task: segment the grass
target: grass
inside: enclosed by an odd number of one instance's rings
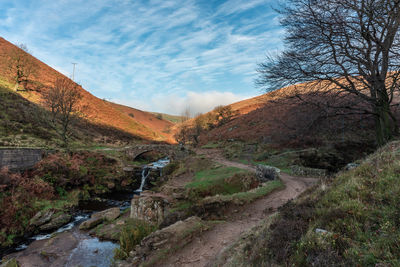
[[[248,255],[247,265],[268,266],[273,265],[296,266],[400,266],[400,142],[396,141],[387,145],[363,161],[360,166],[350,171],[341,173],[328,185],[326,181],[310,190],[299,199],[284,206],[269,227],[259,233],[255,241],[247,249]],[[325,233],[317,232],[317,228],[325,230]]]
[[[188,183],[185,187],[189,190],[189,194],[191,199],[201,197],[218,194],[231,194],[236,193],[242,191],[242,184],[238,181],[231,181],[227,179],[232,177],[236,174],[244,174],[249,172],[235,167],[219,167],[217,168],[209,169],[197,172],[196,172],[192,182]]]
[[[221,144],[217,143],[210,142],[208,143],[207,144],[202,146],[201,148],[205,149],[209,149],[218,148],[221,146],[219,145]]]
[[[72,207],[77,206],[80,199],[84,198],[84,196],[82,196],[83,192],[84,191],[78,190],[73,190],[75,191],[67,192],[66,195],[56,200],[47,200],[45,199],[37,200],[34,205],[35,208],[42,211],[50,209],[62,210],[66,210],[71,208]]]
[[[284,184],[280,179],[275,181],[271,181],[260,187],[244,192],[239,192],[229,195],[219,195],[208,197],[202,200],[202,204],[216,202],[222,203],[227,202],[233,203],[238,205],[242,205],[248,203],[250,203],[259,198],[267,195],[276,190],[285,188]]]
[[[369,158],[360,166],[354,170],[340,175],[334,183],[328,193],[322,197],[315,211],[316,216],[307,233],[298,244],[298,250],[293,259],[298,263],[308,263],[304,253],[313,253],[326,254],[336,260],[333,256],[338,253],[342,261],[348,264],[367,266],[383,263],[395,266],[400,266],[400,207],[400,143],[397,142],[387,146]],[[323,238],[312,230],[318,227],[325,229],[330,233]]]
[[[181,123],[183,118],[183,116],[172,115],[168,114],[161,113],[151,112],[153,114],[158,118],[169,121],[173,123]]]
[[[129,254],[135,247],[135,246],[141,242],[141,240],[150,234],[157,229],[157,227],[148,223],[144,221],[130,219],[120,233],[119,241],[120,247],[115,249],[114,254],[114,259],[118,260],[122,260],[128,258]]]

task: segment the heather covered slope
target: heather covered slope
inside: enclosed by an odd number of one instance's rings
[[[145,122],[131,116],[122,110],[120,105],[117,106],[94,96],[80,86],[80,92],[82,96],[81,105],[85,107],[84,114],[86,119],[93,123],[115,128],[131,134],[141,138],[153,141],[164,141],[170,139],[170,136],[164,132],[163,124],[167,126],[169,122],[160,123],[156,116],[149,114]],[[23,97],[37,104],[41,104],[41,97],[42,93],[53,84],[57,77],[63,76],[63,75],[37,59],[33,58],[36,66],[35,71],[29,80],[27,87],[28,91],[20,93]],[[0,76],[3,86],[13,89],[12,78],[8,67],[9,57],[13,50],[17,49],[16,46],[0,37]],[[157,124],[147,123],[150,118]]]
[[[61,138],[47,123],[47,119],[50,115],[48,111],[36,104],[29,101],[0,83],[0,146],[15,147],[48,147],[55,148],[63,144]],[[141,139],[136,136],[109,126],[91,123],[87,120],[81,119],[71,125],[71,143],[72,147],[90,146],[99,144],[118,145],[122,145],[134,142],[139,142]]]
[[[201,134],[200,139],[201,144],[231,140],[249,142],[259,142],[277,145],[309,146],[310,145],[317,146],[322,143],[352,140],[369,143],[374,139],[373,117],[369,115],[344,115],[346,111],[326,107],[325,103],[336,101],[323,94],[318,95],[308,88],[314,86],[306,83],[287,87],[229,105],[235,115],[225,123],[216,125]],[[341,100],[347,104],[354,103],[350,96]],[[300,101],[296,95],[300,95],[304,101]]]
[[[136,121],[142,124],[152,130],[160,134],[164,137],[167,142],[174,142],[171,129],[174,124],[171,121],[163,119],[163,117],[152,113],[143,111],[133,108],[115,103],[109,102],[113,108],[132,118]]]

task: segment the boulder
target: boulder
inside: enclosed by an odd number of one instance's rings
[[[50,221],[55,212],[54,210],[43,210],[45,211],[40,211],[34,215],[34,216],[30,221],[30,226],[38,227],[47,223]]]
[[[167,254],[170,254],[192,241],[194,237],[203,231],[209,229],[209,225],[198,217],[193,216],[183,221],[179,221],[167,227],[152,233],[143,239],[140,244],[136,246],[134,250],[130,252],[129,257],[125,262],[117,262],[115,266],[139,266],[142,261],[146,259],[146,263],[150,263],[154,266],[156,266],[157,261]]]
[[[345,170],[351,170],[359,166],[359,164],[355,163],[349,163],[345,166]]]
[[[277,168],[272,166],[264,165],[257,165],[256,170],[256,175],[260,183],[263,183],[268,181],[275,180],[279,179],[280,169]]]
[[[42,231],[49,231],[54,230],[66,224],[71,221],[72,217],[70,214],[62,213],[58,213],[60,214],[53,214],[53,215],[48,223],[42,225],[38,228]]]
[[[130,218],[137,219],[152,223],[159,225],[163,221],[164,217],[165,210],[169,203],[164,196],[155,194],[146,195],[145,193],[140,196],[134,196],[131,202],[131,209]]]
[[[83,222],[79,227],[81,230],[85,230],[90,229],[96,226],[106,220],[108,221],[112,221],[119,217],[121,212],[120,213],[120,208],[116,207],[115,208],[111,208],[97,213],[94,213],[89,220]]]

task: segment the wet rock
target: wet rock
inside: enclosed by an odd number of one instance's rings
[[[49,222],[54,214],[56,212],[53,210],[47,210],[43,211],[40,211],[37,213],[35,215],[30,221],[30,225],[36,227],[43,225]]]
[[[79,242],[81,238],[78,233],[68,231],[59,234],[50,239],[44,240],[38,240],[31,243],[29,247],[25,250],[7,256],[5,257],[15,258],[20,265],[19,266],[27,267],[44,266],[52,267],[65,266],[71,252],[75,249]]]
[[[56,229],[66,224],[71,221],[72,217],[71,215],[65,213],[61,213],[59,214],[53,214],[49,222],[40,226],[39,229],[42,231],[48,231]]]
[[[120,209],[116,207],[117,208],[112,208],[96,213],[93,214],[89,220],[83,222],[79,227],[81,230],[85,230],[90,229],[96,226],[106,220],[110,221],[114,220],[120,216]]]
[[[110,222],[105,222],[92,229],[88,234],[93,235],[101,239],[106,240],[119,241],[120,233],[122,230],[124,225],[126,225],[129,220],[129,216],[130,216],[129,212],[124,213],[124,214],[114,221]]]
[[[145,221],[151,223],[159,224],[163,221],[164,217],[165,210],[169,203],[163,196],[157,195],[149,195],[143,194],[140,196],[134,196],[131,202],[131,212],[130,217],[134,219],[144,220]]]
[[[280,169],[277,168],[272,166],[264,165],[257,165],[256,170],[256,175],[258,179],[261,183],[266,182],[271,180],[275,180],[279,179]]]

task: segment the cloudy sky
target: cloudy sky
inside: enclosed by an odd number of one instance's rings
[[[188,105],[193,113],[205,112],[220,104],[227,104],[260,94],[260,89],[254,86],[257,63],[261,62],[267,53],[275,53],[281,48],[283,31],[278,24],[277,14],[272,10],[275,0],[110,0],[0,0],[0,36],[14,43],[25,43],[33,55],[64,74],[71,77],[72,69],[72,62],[77,62],[75,80],[95,96],[145,110],[180,114]]]

